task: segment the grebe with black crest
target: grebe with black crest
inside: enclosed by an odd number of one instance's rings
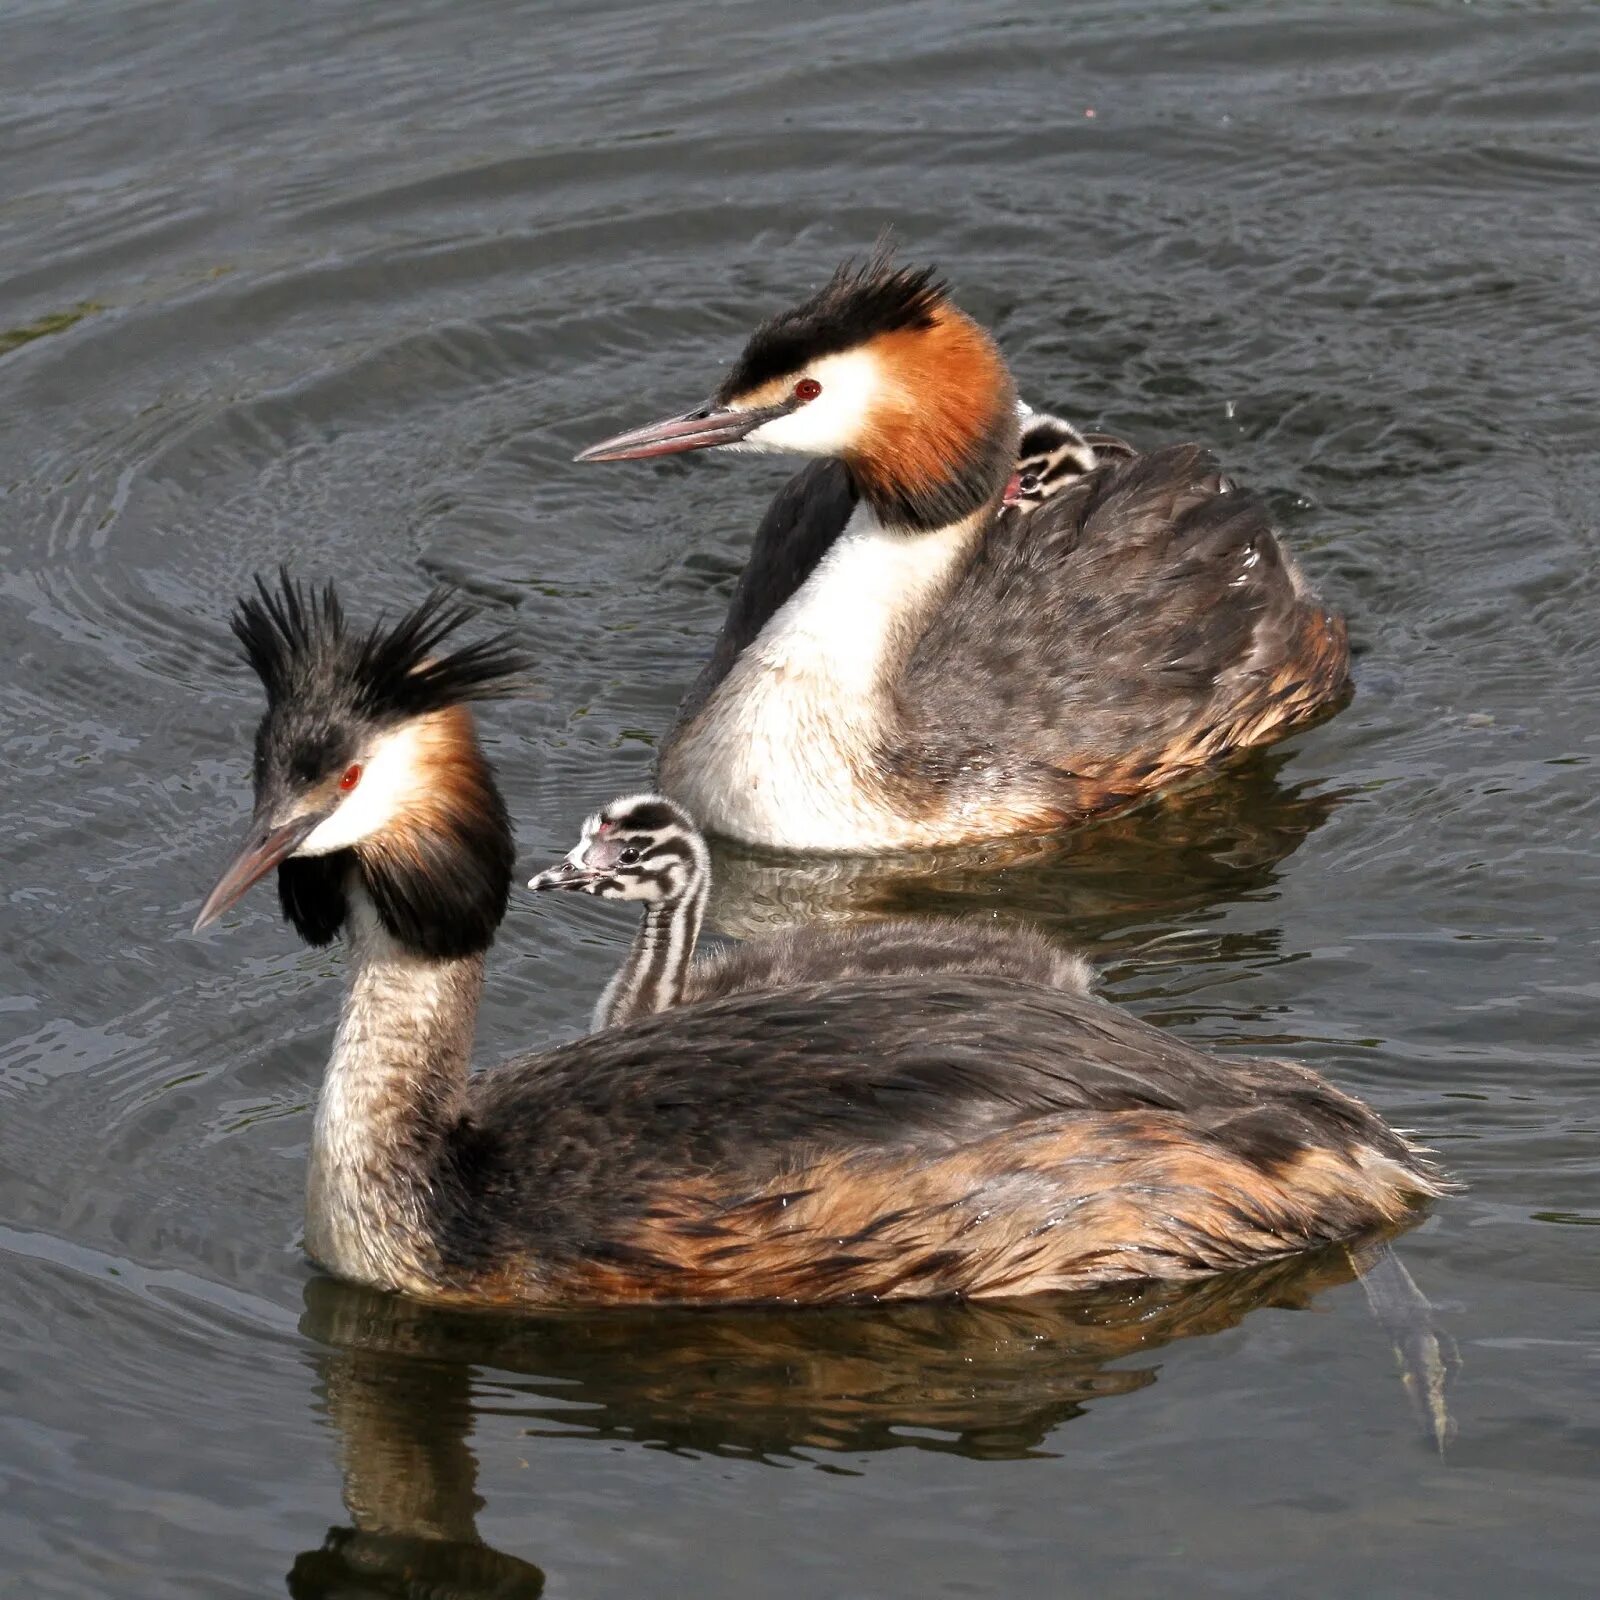
[[[487,954],[506,907],[514,856],[507,814],[468,706],[517,688],[525,661],[504,637],[456,642],[469,613],[438,594],[392,622],[352,629],[331,586],[313,594],[287,578],[240,601],[233,625],[268,699],[254,742],[254,811],[245,841],[201,907],[195,928],[205,928],[276,868],[281,911],[307,943],[348,942],[349,984],[313,1122],[304,1241],[313,1259],[342,1278],[443,1303],[532,1306],[855,1301],[952,1295],[1013,1295],[1131,1280],[1191,1278],[1397,1229],[1444,1187],[1427,1158],[1365,1105],[1293,1062],[1215,1056],[1074,989],[962,973],[818,980],[680,1006],[473,1074],[468,1067]]]
[[[1111,438],[1091,470],[1021,516],[1002,505],[1016,472],[1021,419],[1010,373],[989,335],[957,307],[933,271],[895,265],[882,250],[860,267],[846,263],[815,296],[762,324],[705,405],[589,447],[578,460],[619,462],[715,448],[823,457],[780,490],[762,522],[715,647],[660,752],[660,784],[710,831],[752,844],[810,852],[878,852],[953,844],[1057,827],[1126,804],[1251,747],[1269,744],[1340,705],[1348,692],[1349,654],[1344,623],[1317,601],[1277,538],[1261,497],[1226,482],[1210,452],[1190,443],[1135,454]]]

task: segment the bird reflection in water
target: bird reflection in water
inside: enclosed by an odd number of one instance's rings
[[[1341,1247],[1191,1283],[1147,1283],[1077,1295],[1002,1301],[907,1302],[867,1308],[626,1311],[513,1317],[436,1309],[319,1276],[308,1284],[302,1330],[315,1342],[328,1416],[336,1434],[350,1526],[332,1528],[320,1547],[298,1556],[287,1581],[294,1600],[532,1597],[544,1590],[539,1567],[485,1546],[476,1532],[476,1462],[470,1446],[473,1368],[495,1368],[497,1395],[516,1394],[525,1434],[619,1440],[768,1461],[815,1451],[862,1453],[903,1447],[1001,1461],[1054,1452],[1054,1432],[1093,1401],[1134,1393],[1157,1381],[1159,1367],[1136,1359],[1176,1340],[1230,1329],[1257,1307],[1304,1308],[1321,1292],[1355,1278],[1354,1258],[1381,1283],[1373,1303],[1397,1350],[1408,1391],[1428,1396],[1423,1428],[1440,1445],[1447,1360],[1424,1303],[1385,1243],[1378,1239],[1353,1256]]]
[[[545,1576],[537,1565],[490,1548],[479,1538],[475,1519],[484,1502],[475,1489],[477,1464],[468,1441],[471,1425],[470,1373],[466,1360],[420,1361],[402,1347],[386,1349],[381,1338],[325,1348],[315,1355],[326,1411],[335,1432],[349,1526],[333,1526],[320,1546],[299,1555],[288,1573],[287,1588],[294,1600],[533,1600],[544,1592]],[[379,1325],[385,1308],[401,1309],[400,1301],[319,1278],[308,1290],[307,1332],[336,1339],[346,1321]],[[331,1315],[322,1314],[332,1297]]]
[[[1105,954],[1135,948],[1148,938],[1152,919],[1217,910],[1247,897],[1258,898],[1277,881],[1281,865],[1349,795],[1285,782],[1278,775],[1293,751],[1277,750],[1251,756],[1223,771],[1130,810],[1061,832],[895,856],[803,857],[718,842],[708,928],[741,939],[817,920],[847,921],[921,913],[953,915],[983,910],[1040,926],[1064,942]]]

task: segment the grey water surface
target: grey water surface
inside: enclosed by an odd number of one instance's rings
[[[1600,1556],[1600,964],[1596,964],[1600,493],[1600,13],[1535,5],[1026,3],[143,3],[13,0],[0,31],[0,1594],[39,1597],[458,1595],[697,1596],[1588,1596]],[[186,930],[246,813],[248,740],[260,700],[225,630],[232,597],[276,562],[339,581],[358,614],[458,582],[537,654],[537,692],[484,714],[530,871],[567,847],[586,809],[645,778],[655,741],[704,652],[780,463],[728,459],[580,468],[581,444],[699,400],[752,321],[807,289],[888,222],[998,334],[1027,395],[1145,442],[1203,438],[1271,498],[1309,574],[1352,619],[1361,687],[1343,715],[1234,773],[1064,840],[852,868],[723,854],[721,928],[919,908],[1028,916],[1098,957],[1111,995],[1191,1039],[1307,1060],[1434,1145],[1467,1188],[1398,1245],[1458,1359],[1445,1452],[1431,1446],[1383,1330],[1339,1259],[1191,1288],[978,1307],[509,1320],[435,1315],[319,1278],[298,1251],[309,1114],[338,1003],[339,954],[298,948],[264,892],[202,938]],[[614,908],[517,898],[497,952],[479,1038],[484,1061],[575,1033],[631,930]]]

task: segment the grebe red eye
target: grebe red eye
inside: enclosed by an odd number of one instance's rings
[[[346,769],[341,778],[339,784],[341,791],[348,792],[354,789],[360,781],[363,769],[359,763],[353,763]]]
[[[794,385],[793,394],[796,399],[802,402],[809,402],[819,396],[822,391],[822,384],[813,378],[808,377],[800,380]]]

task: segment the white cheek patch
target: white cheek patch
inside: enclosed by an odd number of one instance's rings
[[[742,442],[741,447],[766,452],[827,456],[840,456],[860,441],[873,405],[881,396],[886,381],[879,362],[868,350],[861,349],[821,358],[795,377],[812,377],[823,386],[817,398],[754,430]]]
[[[422,759],[422,740],[416,723],[394,729],[368,746],[362,759],[363,773],[357,785],[293,853],[298,856],[321,856],[355,845],[387,829],[399,814],[427,788]]]

